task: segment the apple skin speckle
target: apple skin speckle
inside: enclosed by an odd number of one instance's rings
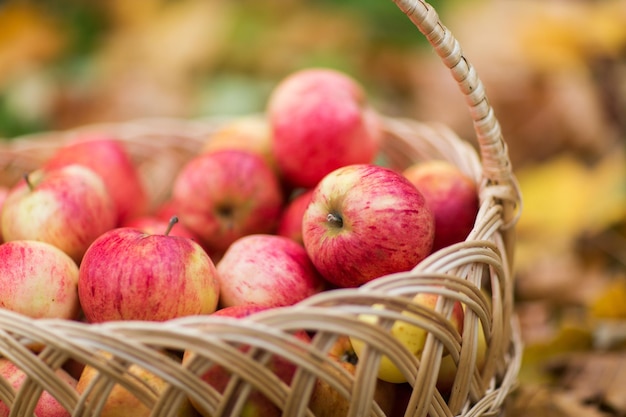
[[[403,175],[417,187],[424,196],[435,217],[435,234],[433,250],[437,250],[461,241],[465,240],[473,228],[479,209],[478,189],[476,183],[453,164],[442,160],[430,160],[413,164],[403,171]]]
[[[76,319],[80,309],[77,290],[77,286],[79,270],[75,262],[66,254],[54,246],[44,242],[24,240],[17,240],[0,244],[0,292],[4,295],[0,300],[0,307],[14,311],[32,318],[49,318]]]
[[[398,172],[373,164],[357,164],[340,168],[327,175],[314,190],[312,200],[303,216],[303,241],[307,252],[316,268],[326,280],[340,287],[357,287],[375,278],[388,274],[409,270],[431,253],[434,238],[435,226],[433,214],[419,190]],[[328,221],[328,213],[336,213],[342,217],[342,228]]]
[[[325,287],[325,282],[311,262],[303,246],[289,238],[276,235],[258,234],[244,237],[234,242],[217,265],[218,274],[220,281],[220,306],[225,307],[241,304],[256,304],[274,307],[290,305],[319,292]]]
[[[342,166],[358,163],[370,163],[378,152],[382,130],[381,117],[368,103],[366,94],[361,85],[355,80],[338,71],[325,68],[314,68],[298,71],[285,78],[273,91],[268,101],[268,118],[272,133],[272,143],[277,164],[285,180],[293,186],[308,188],[314,187],[326,174]]]
[[[92,244],[86,253],[80,268],[78,291],[82,307],[89,322],[99,322],[115,320],[139,320],[162,321],[182,316],[212,313],[217,307],[219,292],[219,283],[216,276],[217,272],[211,259],[197,243],[185,237],[146,234],[134,228],[118,228],[105,233]]]
[[[101,234],[115,227],[116,219],[115,206],[100,176],[88,168],[78,165],[69,165],[57,169],[33,171],[28,177],[32,190],[24,179],[18,182],[10,191],[3,205],[1,221],[4,240],[35,240],[50,243],[62,250],[79,263],[88,246]]]
[[[248,151],[223,149],[200,155],[189,161],[178,174],[173,185],[173,202],[183,225],[199,238],[202,246],[216,259],[238,238],[250,234],[275,232],[284,203],[284,197],[280,182],[276,174],[261,156]]]

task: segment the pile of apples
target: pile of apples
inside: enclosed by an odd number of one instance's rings
[[[362,85],[342,72],[321,68],[309,68],[290,74],[273,89],[264,114],[236,118],[221,126],[177,173],[168,200],[153,208],[137,167],[120,140],[105,134],[88,134],[62,146],[43,165],[0,193],[1,217],[0,273],[1,307],[35,318],[58,318],[98,323],[116,320],[162,321],[190,315],[215,315],[243,317],[261,310],[292,305],[320,292],[338,288],[354,288],[382,276],[412,269],[432,252],[467,238],[479,211],[476,184],[451,163],[442,160],[417,162],[401,170],[375,162],[382,151],[383,117],[369,104]],[[320,381],[309,404],[318,416],[346,415],[348,403]],[[395,384],[407,382],[393,364],[383,358],[378,376],[381,382],[377,400],[391,416]],[[353,372],[364,342],[341,337],[331,355]],[[389,331],[419,357],[427,332],[405,324]],[[249,396],[248,415],[276,416],[279,410],[261,396]],[[105,409],[108,415],[144,415],[148,408],[129,399]],[[38,416],[65,416],[53,398],[42,397],[36,411]],[[95,374],[87,366],[67,377],[80,393]],[[216,366],[205,375],[206,382],[223,391],[229,374]],[[449,320],[461,334],[463,327],[464,307],[459,303]],[[417,294],[414,301],[434,310],[438,295]],[[455,374],[442,368],[440,390],[448,390]],[[289,383],[295,369],[278,364],[280,378]],[[0,366],[0,373],[6,377],[22,372],[9,363]],[[200,407],[192,412],[210,415]],[[377,320],[363,315],[364,322]]]

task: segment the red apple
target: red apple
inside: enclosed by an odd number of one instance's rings
[[[0,186],[0,213],[2,212],[2,208],[9,191],[9,188],[4,186]],[[3,241],[1,223],[0,221],[0,243],[4,242]]]
[[[58,247],[79,263],[88,246],[100,235],[115,226],[116,212],[113,203],[101,178],[94,171],[79,165],[69,165],[57,169],[45,170],[36,170],[14,185],[4,203],[1,221],[4,241],[21,240],[36,240],[46,242]]]
[[[113,137],[102,134],[89,133],[78,136],[73,141],[60,148],[56,152],[44,165],[44,169],[53,169],[71,164],[81,164],[91,169],[101,176],[110,195],[116,207],[117,215],[117,225],[128,218],[144,214],[148,207],[148,197],[137,169],[122,143]]]
[[[313,189],[309,189],[302,192],[289,201],[289,202],[283,211],[279,220],[277,232],[278,235],[288,237],[301,244],[303,244],[302,235],[302,222],[305,210],[310,202],[313,194]]]
[[[69,256],[55,246],[44,242],[20,240],[16,240],[0,244],[0,291],[3,295],[0,301],[0,307],[8,309],[33,318],[52,318],[73,319],[77,318],[80,308],[77,292],[78,272],[78,266]]]
[[[277,172],[276,163],[272,148],[272,144],[270,128],[267,119],[262,115],[256,114],[236,118],[226,123],[211,134],[202,148],[201,152],[210,152],[225,149],[238,149],[252,152],[260,155],[273,170]]]
[[[37,417],[68,417],[72,414],[60,404],[56,398],[46,391],[42,392],[33,411]],[[0,374],[16,391],[20,388],[26,379],[27,375],[21,369],[8,359],[4,357],[0,357]],[[77,381],[61,369],[55,371],[57,377],[62,381],[67,384],[69,390],[76,390]],[[0,417],[7,417],[11,414],[8,406],[0,401]]]
[[[350,404],[350,400],[344,397],[326,381],[318,378],[315,383],[313,391],[309,403],[309,407],[316,417],[347,417]],[[358,365],[358,359],[351,344],[349,336],[340,336],[329,352],[329,357],[338,363],[352,375],[356,374],[356,369]],[[395,404],[396,384],[377,379],[374,399],[379,405],[385,416],[390,414]]]
[[[132,228],[116,228],[100,236],[89,248],[80,266],[78,286],[79,297],[86,319],[90,322],[101,322],[115,320],[138,320],[161,321],[183,316],[212,313],[216,309],[219,296],[219,282],[214,264],[204,250],[195,242],[189,239],[165,234],[148,234]]]
[[[378,152],[381,133],[381,125],[378,114],[368,104],[364,90],[354,79],[343,73],[335,70],[322,68],[310,68],[295,72],[283,79],[273,90],[268,100],[267,111],[272,134],[274,155],[283,178],[292,185],[307,188],[313,187],[329,172],[346,165],[372,162]]]
[[[286,237],[264,234],[256,234],[240,238],[231,245],[217,265],[218,276],[220,281],[220,305],[224,307],[242,304],[256,304],[274,307],[291,305],[321,291],[324,287],[324,282],[310,261],[303,246]]]
[[[260,392],[254,389],[248,397],[242,415],[253,417],[278,417],[282,414],[279,408]],[[210,385],[219,392],[223,393],[227,386],[232,374],[225,368],[219,365],[213,365],[201,376],[202,380]],[[266,366],[284,382],[290,384],[296,369],[296,365],[281,356],[273,355],[268,361]],[[214,312],[213,315],[237,319],[249,316],[251,314],[268,309],[271,307],[256,305],[240,305],[236,306],[226,307]],[[213,417],[210,413],[190,398],[190,401],[201,415],[205,417]],[[188,363],[195,357],[196,353],[186,351],[183,356],[183,365]],[[306,342],[310,342],[310,338],[305,331],[299,331],[294,334],[299,339]],[[246,352],[250,349],[250,345],[243,345],[238,347],[240,351]]]
[[[416,163],[405,169],[403,173],[420,191],[424,196],[435,217],[435,234],[433,250],[437,250],[455,243],[464,241],[474,226],[479,206],[477,187],[474,181],[453,164],[443,160],[430,160]]]
[[[164,201],[157,205],[157,206],[153,213],[153,216],[160,219],[168,222],[174,216],[178,216],[178,210],[176,204],[172,199],[167,199],[169,200]]]
[[[232,242],[245,235],[257,233],[271,233],[275,231],[283,203],[283,195],[280,183],[276,175],[261,157],[251,152],[238,150],[222,150],[203,154],[193,159],[183,167],[175,180],[173,191],[174,203],[183,224],[201,239],[203,245],[211,255],[221,255]]]
[[[412,354],[419,358],[421,357],[425,344],[429,332],[424,328],[398,319],[392,326],[390,330],[390,336],[395,338],[401,342]],[[403,383],[407,381],[405,376],[386,355],[381,358],[378,373],[378,377],[383,380],[393,383]],[[451,316],[449,320],[453,327],[460,335],[463,331],[464,317],[463,305],[459,302],[455,302],[452,311]],[[417,293],[412,301],[434,311],[440,295],[433,293]],[[358,357],[363,352],[366,342],[361,339],[351,338],[352,345]],[[378,324],[378,316],[371,314],[358,316],[360,319],[369,323]],[[404,310],[402,314],[408,317],[421,318],[418,314]],[[384,308],[381,304],[373,306],[378,309]],[[449,356],[449,352],[444,351],[443,356]]]
[[[316,188],[303,219],[303,240],[305,248],[317,270],[330,282],[341,287],[356,287],[377,277],[391,273],[410,270],[431,252],[434,233],[434,218],[421,193],[407,179],[397,172],[380,166],[368,164],[357,164],[338,169],[327,175]]]

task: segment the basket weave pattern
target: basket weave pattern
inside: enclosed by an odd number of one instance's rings
[[[181,404],[189,398],[213,416],[238,416],[251,390],[258,390],[281,408],[285,416],[313,416],[307,405],[316,379],[322,379],[350,401],[349,416],[385,416],[373,399],[380,355],[388,356],[405,375],[412,389],[408,403],[399,415],[422,417],[501,415],[506,398],[515,385],[521,358],[521,342],[513,311],[512,257],[514,250],[514,228],[521,202],[499,126],[475,71],[462,55],[461,48],[430,5],[417,0],[394,0],[432,45],[457,82],[466,100],[474,123],[479,152],[444,126],[422,123],[409,119],[384,118],[383,152],[389,164],[401,169],[418,160],[448,159],[479,184],[481,206],[473,230],[465,241],[435,252],[412,270],[375,279],[359,288],[323,292],[291,307],[265,311],[235,322],[227,318],[187,317],[161,323],[143,322],[114,322],[94,325],[64,320],[35,320],[0,309],[0,355],[7,357],[29,376],[18,392],[0,377],[0,400],[12,407],[11,416],[31,415],[42,389],[47,391],[76,416],[99,416],[112,387],[117,383],[127,388],[157,416],[176,416]],[[16,139],[0,147],[1,184],[11,185],[24,173],[38,167],[52,152],[79,132],[89,130],[112,133],[123,141],[148,187],[153,204],[166,200],[176,171],[199,151],[208,136],[220,125],[220,120],[149,120],[97,125],[66,132],[51,132]],[[327,356],[338,337],[347,335],[368,341],[353,376]],[[409,353],[387,331],[396,319],[428,329],[429,335],[420,360]],[[71,361],[96,367],[101,372],[82,396],[70,388],[53,372]],[[444,350],[457,363],[458,369],[450,396],[442,396],[435,385]],[[202,382],[199,376],[214,364],[220,364],[234,374],[223,394]],[[296,364],[298,370],[288,386],[265,366],[271,355],[279,355]],[[168,385],[164,392],[157,393],[128,371],[133,363],[162,378]],[[447,319],[456,300],[467,306],[463,333],[459,336]],[[420,291],[441,294],[436,310],[426,310],[410,301]],[[485,332],[488,347],[485,365],[481,370],[476,365],[477,339],[480,323]],[[183,366],[176,352],[194,351],[194,359]],[[293,335],[304,328],[314,336],[308,344]],[[376,326],[358,319],[361,313],[380,317]],[[245,352],[234,347],[241,345],[252,347]],[[37,355],[29,347],[43,346]]]

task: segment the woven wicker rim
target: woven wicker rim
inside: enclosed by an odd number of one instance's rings
[[[0,310],[0,351],[33,377],[29,390],[23,389],[15,398],[10,390],[0,392],[0,398],[23,407],[35,404],[25,402],[43,388],[57,397],[67,409],[79,413],[103,406],[71,392],[50,370],[60,367],[69,357],[97,368],[102,372],[100,383],[93,386],[93,393],[105,398],[114,381],[124,385],[160,415],[168,415],[188,395],[216,415],[236,410],[241,404],[226,400],[218,393],[200,387],[197,377],[213,361],[232,368],[241,379],[232,389],[242,389],[244,380],[284,407],[287,416],[310,415],[300,409],[306,405],[296,400],[309,394],[315,377],[323,379],[355,403],[354,415],[370,415],[371,370],[376,368],[381,352],[395,359],[415,389],[414,415],[450,416],[454,414],[477,415],[497,413],[514,385],[521,356],[519,333],[512,312],[512,282],[503,235],[503,209],[487,191],[484,195],[474,229],[466,241],[438,251],[418,265],[415,270],[378,279],[358,289],[329,291],[306,300],[290,310],[259,313],[234,325],[228,320],[209,321],[202,317],[184,318],[163,324],[143,323],[111,323],[97,325],[51,320],[33,320]],[[478,182],[481,178],[481,164],[475,151],[446,127],[405,120],[385,118],[385,152],[392,163],[401,166],[415,160],[443,158],[452,161]],[[187,121],[155,119],[119,124],[96,125],[79,129],[113,132],[121,137],[138,158],[155,152],[151,146],[172,146],[194,154],[208,135],[219,126],[221,121]],[[459,365],[456,392],[447,401],[433,389],[437,360],[424,360],[420,363],[406,352],[380,328],[366,326],[357,318],[358,314],[375,314],[390,320],[401,318],[406,309],[418,315],[412,322],[431,331],[434,336],[422,357],[438,357],[445,348]],[[336,366],[324,362],[323,357],[338,336],[347,333],[367,340],[371,348],[359,361],[370,374],[338,379]],[[471,337],[460,339],[442,319],[452,302],[459,300],[472,312],[465,328],[477,328],[478,320],[491,338],[488,366],[478,373],[472,364],[475,345]],[[12,162],[24,169],[44,158],[47,153],[78,134],[74,131],[36,135],[7,144]],[[254,346],[263,354],[274,353],[291,358],[303,370],[289,388],[258,365],[255,358],[233,351],[228,343],[244,343]],[[166,394],[157,395],[126,372],[129,363],[138,364],[172,384]],[[410,297],[419,292],[435,292],[443,295],[447,301],[435,315],[410,303]],[[159,351],[185,348],[198,353],[198,359],[184,368],[176,361],[167,361]],[[309,347],[294,339],[289,334],[304,327],[318,334]],[[489,287],[497,295],[487,300],[481,290],[485,273],[490,274]],[[47,346],[36,362],[26,346],[31,344]],[[98,351],[112,352],[116,357],[107,360],[93,354]],[[373,304],[385,304],[385,311],[371,310]],[[433,404],[423,398],[433,398]]]

